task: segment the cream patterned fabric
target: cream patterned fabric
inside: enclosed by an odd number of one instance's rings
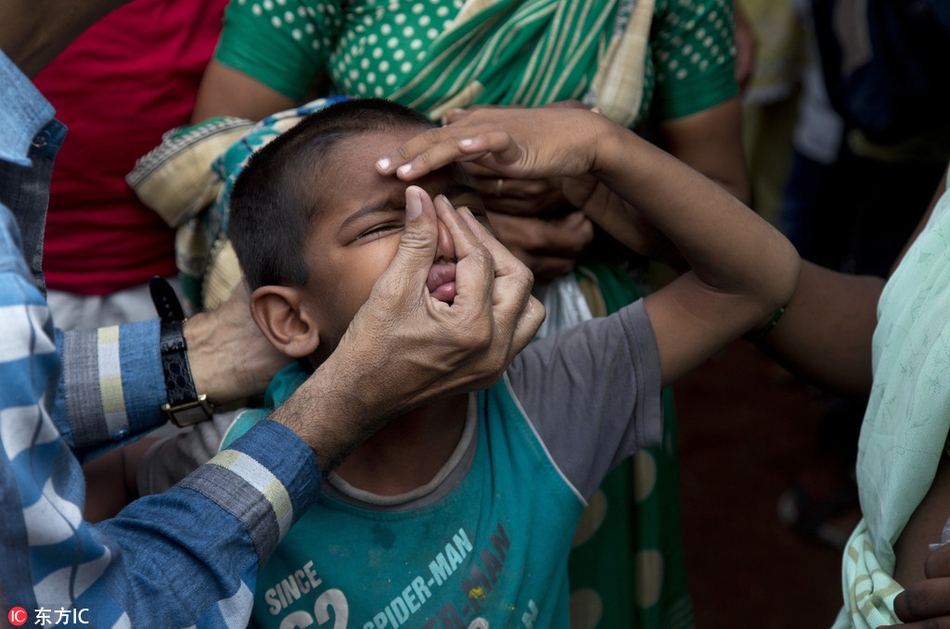
[[[846,602],[834,628],[856,627],[861,629],[899,622],[893,612],[893,600],[903,588],[890,577],[895,566],[894,543],[929,488],[935,476],[950,424],[950,382],[945,375],[950,371],[950,243],[950,195],[944,194],[938,203],[929,222],[886,285],[878,306],[879,322],[873,339],[874,385],[860,436],[857,475],[864,518],[850,539],[843,558],[843,585]]]

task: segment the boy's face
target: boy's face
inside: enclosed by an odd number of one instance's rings
[[[384,177],[375,170],[376,161],[425,129],[410,128],[383,132],[362,133],[340,142],[333,150],[330,166],[316,183],[321,189],[316,196],[317,213],[307,244],[306,260],[310,276],[305,287],[304,304],[314,315],[320,334],[318,353],[324,356],[335,349],[353,317],[367,299],[375,283],[392,261],[397,251],[405,223],[405,191],[408,184],[393,177]],[[443,193],[455,207],[468,206],[476,217],[483,218],[485,214],[481,199],[475,190],[460,178],[461,168],[452,167],[440,170],[412,183],[425,189],[432,198]],[[433,297],[450,303],[455,298],[455,247],[447,228],[440,221],[438,245],[427,285]]]

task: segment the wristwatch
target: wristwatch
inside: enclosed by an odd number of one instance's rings
[[[185,319],[184,311],[173,288],[164,278],[156,276],[149,281],[150,294],[161,322],[160,331],[160,343],[161,357],[167,396],[167,402],[161,407],[171,422],[180,427],[186,427],[212,419],[213,407],[205,395],[197,393],[187,356],[187,345],[183,333],[183,326]]]

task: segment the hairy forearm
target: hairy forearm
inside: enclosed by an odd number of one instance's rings
[[[237,339],[226,332],[227,322],[221,322],[211,313],[201,313],[187,320],[183,330],[188,348],[188,358],[197,392],[207,395],[210,401],[216,404],[223,404],[262,391],[266,386],[266,382],[252,386],[239,384],[241,379],[238,375],[243,357],[243,349]]]
[[[486,333],[473,324],[464,334],[471,340],[440,347],[438,343],[423,344],[412,341],[414,332],[393,331],[390,336],[392,351],[380,351],[380,339],[358,334],[350,335],[270,417],[297,433],[314,452],[324,475],[333,470],[350,454],[390,420],[418,406],[426,404],[449,393],[481,388],[481,381],[473,381],[465,372],[478,364]],[[496,376],[502,372],[500,367],[491,371]]]
[[[197,392],[207,395],[209,400],[215,404],[223,404],[241,400],[264,391],[271,378],[290,361],[272,346],[262,334],[250,316],[247,291],[243,283],[238,285],[230,298],[217,309],[196,314],[185,322],[183,330],[188,349],[188,358]]]

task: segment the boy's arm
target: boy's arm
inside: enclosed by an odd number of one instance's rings
[[[696,366],[721,347],[767,318],[792,296],[801,263],[793,247],[775,229],[717,185],[629,131],[591,111],[554,107],[535,109],[488,109],[450,113],[448,126],[421,134],[378,162],[378,171],[410,180],[453,161],[474,161],[507,176],[588,178],[571,184],[569,198],[622,242],[635,245],[637,233],[627,209],[632,206],[674,243],[693,270],[648,298],[646,309],[655,329],[664,386]]]
[[[794,290],[801,263],[793,247],[777,230],[717,185],[659,149],[626,130],[620,130],[599,116],[599,120],[595,159],[591,171],[602,185],[625,201],[621,204],[610,202],[609,195],[597,194],[584,206],[585,212],[622,241],[627,240],[627,203],[675,244],[692,270],[643,300],[657,338],[664,387],[786,304]]]
[[[795,374],[827,390],[847,395],[869,396],[872,382],[872,337],[877,324],[877,305],[885,283],[884,278],[837,272],[803,260],[798,285],[781,319],[763,340],[757,343],[760,349]]]
[[[761,349],[798,375],[825,388],[846,394],[869,395],[872,383],[872,362],[871,349],[872,337],[877,324],[877,306],[886,281],[882,278],[837,272],[803,261],[801,276],[795,292],[781,321],[760,344]],[[937,202],[946,191],[947,172],[944,173],[927,210],[906,245],[895,267],[927,223]]]

